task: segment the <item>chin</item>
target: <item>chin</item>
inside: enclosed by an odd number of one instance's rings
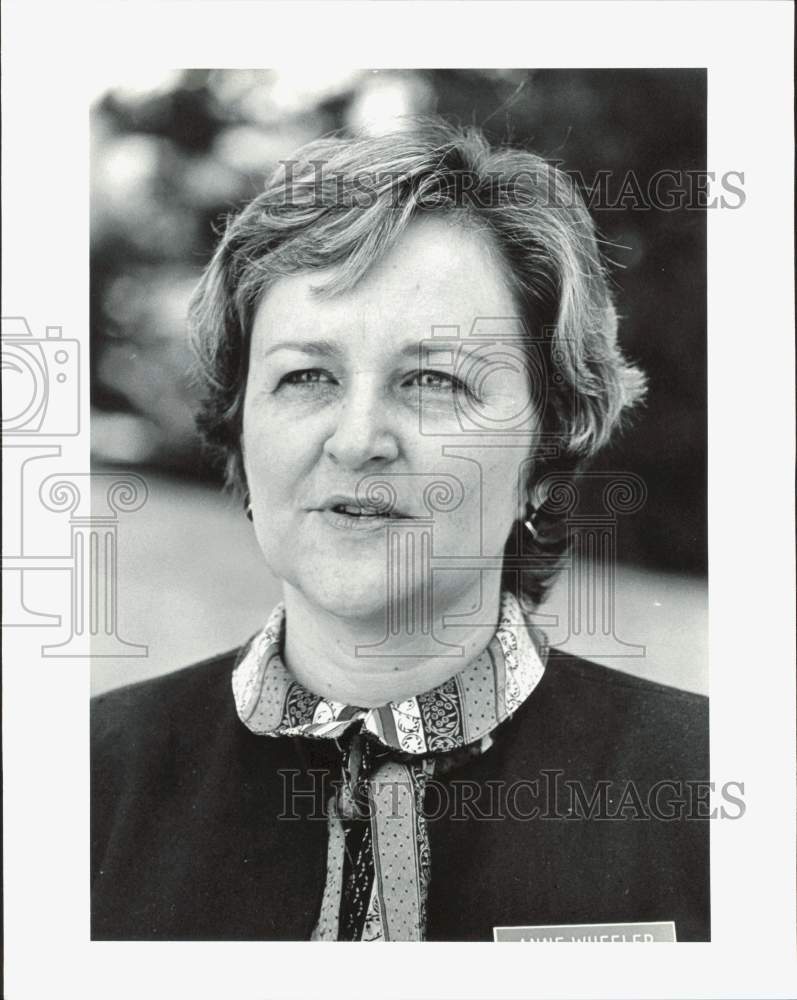
[[[341,568],[327,577],[326,574],[317,574],[310,580],[297,580],[294,585],[300,590],[308,601],[327,613],[343,619],[383,619],[387,597],[386,581],[383,573],[372,578],[363,575],[345,571]]]

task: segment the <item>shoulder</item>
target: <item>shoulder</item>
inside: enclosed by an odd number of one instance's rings
[[[233,705],[231,675],[241,650],[237,648],[192,665],[158,677],[115,689],[92,698],[90,711],[91,719],[92,752],[115,756],[148,746],[153,751],[176,733],[208,732]]]
[[[146,817],[169,811],[175,801],[190,793],[215,765],[228,768],[236,758],[238,729],[231,677],[240,650],[236,649],[174,672],[107,692],[92,699],[90,711],[91,731],[92,871],[100,869],[115,831],[129,828],[142,836]]]
[[[641,773],[653,766],[662,778],[677,771],[683,777],[701,778],[708,773],[709,722],[708,699],[704,696],[661,684],[552,649],[541,682],[528,702],[527,718],[533,718],[534,728],[549,745],[568,743],[573,755],[584,755],[629,767]]]
[[[577,688],[583,693],[603,701],[632,702],[636,704],[648,704],[666,712],[685,712],[708,713],[708,699],[702,695],[649,680],[623,671],[619,659],[617,667],[608,667],[554,648],[549,653],[546,675],[558,692],[574,694]]]

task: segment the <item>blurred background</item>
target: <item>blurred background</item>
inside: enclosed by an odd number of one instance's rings
[[[706,169],[706,83],[702,70],[318,70],[282,70],[178,70],[127,76],[100,86],[92,109],[91,328],[92,455],[97,469],[134,469],[145,476],[151,493],[147,505],[120,525],[119,616],[122,637],[149,646],[148,657],[94,661],[93,688],[98,691],[182,666],[238,644],[257,628],[279,595],[238,505],[220,493],[220,476],[203,451],[192,420],[197,401],[186,338],[188,298],[215,245],[218,225],[262,189],[264,176],[303,143],[341,127],[389,130],[406,114],[437,112],[458,123],[480,125],[490,138],[531,149],[568,169],[588,191],[603,173],[608,197],[592,211],[608,249],[625,350],[650,376],[649,399],[633,425],[600,459],[596,469],[633,471],[647,483],[648,497],[642,511],[619,521],[616,635],[645,649],[645,655],[596,657],[615,667],[693,690],[707,691],[706,618],[706,497],[705,212],[641,207],[638,200],[659,170],[698,171]],[[558,614],[568,599],[564,580],[543,611]]]

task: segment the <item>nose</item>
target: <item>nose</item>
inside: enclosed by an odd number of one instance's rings
[[[349,469],[358,470],[373,463],[385,464],[394,460],[399,455],[399,444],[396,429],[392,424],[389,405],[383,397],[376,379],[356,378],[340,402],[336,412],[336,423],[324,445],[324,451],[334,461]]]

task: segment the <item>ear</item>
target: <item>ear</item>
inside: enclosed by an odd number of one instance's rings
[[[535,485],[539,477],[538,463],[534,454],[529,454],[520,466],[515,486],[516,494],[515,498],[516,504],[516,520],[522,523],[528,518],[530,505],[536,509],[538,505],[535,501]]]

